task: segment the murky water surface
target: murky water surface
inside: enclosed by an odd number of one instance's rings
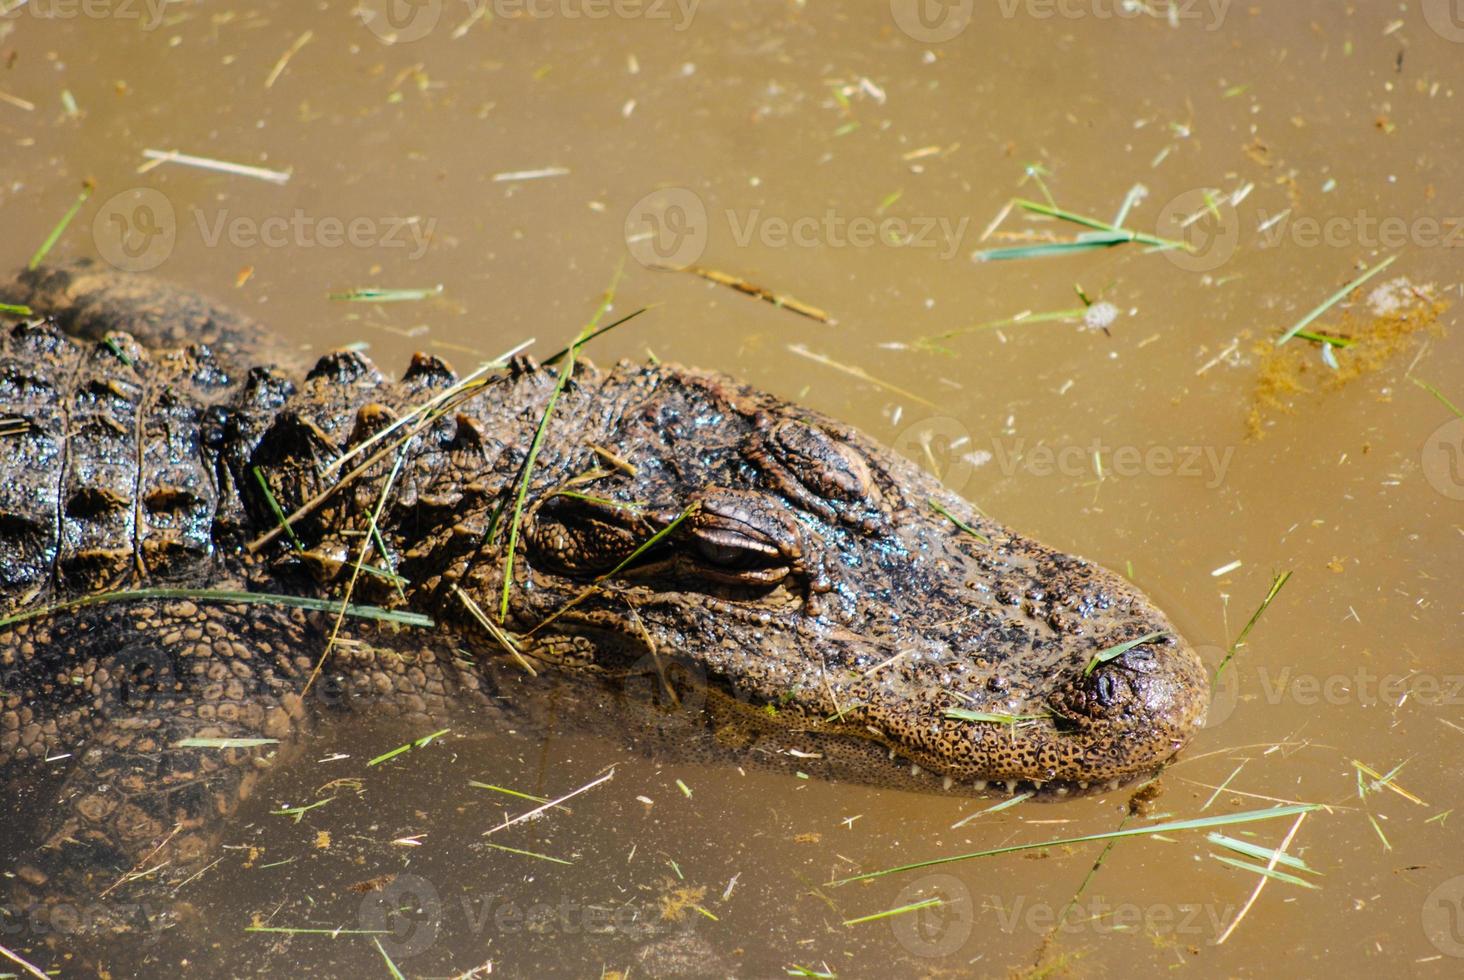
[[[246,309],[313,351],[361,341],[387,366],[425,348],[467,367],[530,336],[551,351],[581,326],[622,264],[616,309],[651,311],[595,345],[594,359],[655,356],[717,368],[845,419],[928,464],[988,513],[1040,539],[1129,573],[1216,665],[1282,571],[1294,573],[1223,676],[1209,728],[1165,775],[1154,811],[1179,820],[1310,801],[1329,809],[1220,831],[1303,859],[1308,887],[1260,876],[1215,858],[1250,860],[1194,831],[985,857],[836,888],[831,879],[925,859],[1140,826],[1124,791],[1060,805],[1025,804],[961,821],[998,800],[950,800],[656,760],[570,730],[543,742],[465,722],[428,747],[369,770],[365,761],[423,733],[362,720],[322,732],[250,802],[219,862],[182,891],[198,921],[153,943],[117,939],[113,974],[391,975],[385,955],[414,976],[819,975],[1270,975],[1281,962],[1300,974],[1456,975],[1464,961],[1463,769],[1464,679],[1460,640],[1464,426],[1444,403],[1464,404],[1458,284],[1464,250],[1464,21],[1453,3],[1154,3],[1151,16],[1109,0],[981,4],[734,2],[618,4],[573,0],[495,4],[29,2],[0,20],[3,265],[23,265],[90,178],[97,189],[52,251],[147,269]],[[1306,339],[1294,364],[1265,359],[1271,341],[1349,280],[1391,255],[1397,262],[1309,329],[1385,337],[1371,369],[1344,385]],[[1186,253],[1128,244],[1053,257],[975,263],[975,251],[1067,239],[1088,229],[1002,208],[1015,194],[1110,222],[1138,184],[1124,227],[1190,243]],[[535,804],[469,785],[470,779],[552,798],[589,784],[614,763],[616,776],[545,819],[488,838],[533,855],[483,847],[482,831]],[[712,268],[829,313],[827,324],[659,263]],[[148,161],[147,151],[175,151],[289,174],[276,180]],[[391,305],[330,301],[332,291],[442,286],[439,296]],[[67,969],[34,927],[2,943]],[[1413,335],[1419,293],[1456,306]],[[933,898],[944,905],[850,926],[846,921]],[[1305,388],[1256,407],[1262,376]],[[1080,308],[1092,301],[1091,326],[1039,315]],[[297,821],[270,811],[332,798]]]

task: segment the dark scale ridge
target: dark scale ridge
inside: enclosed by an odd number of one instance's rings
[[[1151,602],[1124,579],[1078,558],[1052,551],[982,516],[911,463],[840,423],[713,373],[666,365],[577,366],[551,417],[523,510],[506,618],[497,626],[514,496],[533,432],[557,383],[555,372],[519,358],[505,372],[464,388],[442,361],[419,354],[396,382],[355,351],[330,352],[308,371],[268,366],[269,336],[242,318],[168,286],[79,266],[27,272],[0,289],[0,301],[30,305],[43,319],[9,327],[0,338],[0,618],[0,780],[9,785],[45,759],[70,753],[70,771],[33,846],[16,856],[15,888],[31,902],[95,896],[145,857],[173,881],[196,870],[263,766],[302,740],[322,712],[368,709],[433,722],[460,704],[478,704],[527,731],[564,724],[566,705],[583,705],[575,723],[662,751],[937,793],[1032,787],[1051,797],[1110,785],[1156,771],[1201,727],[1209,692],[1200,661]],[[241,592],[340,601],[377,512],[376,548],[351,600],[432,619],[431,628],[348,617],[317,681],[306,687],[336,620],[336,613],[196,593]],[[268,738],[253,748],[178,748],[181,738]],[[1086,672],[1096,653],[1151,633],[1160,635]],[[161,589],[174,593],[76,605],[110,591]],[[1016,725],[949,717],[955,709],[1018,718]],[[275,514],[309,506],[285,536]]]

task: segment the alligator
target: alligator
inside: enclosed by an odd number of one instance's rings
[[[143,866],[183,878],[207,860],[227,820],[269,767],[333,711],[367,711],[431,723],[462,703],[481,703],[520,722],[544,702],[545,685],[581,685],[605,728],[694,755],[928,793],[1034,792],[1048,799],[1108,788],[1160,769],[1202,725],[1210,695],[1202,662],[1153,602],[1120,575],[1038,544],[983,515],[920,468],[846,425],[716,373],[655,362],[599,369],[574,346],[541,364],[519,354],[461,378],[437,357],[418,354],[395,382],[355,350],[335,350],[301,371],[288,347],[245,317],[155,280],[81,262],[25,271],[0,288],[0,301],[31,308],[0,337],[0,438],[6,462],[0,489],[0,786],[46,785],[44,824],[7,874],[13,893],[32,903],[101,893]]]

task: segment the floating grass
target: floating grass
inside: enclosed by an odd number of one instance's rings
[[[1294,875],[1276,870],[1270,867],[1222,855],[1211,854],[1213,859],[1230,866],[1262,875],[1269,878],[1310,889],[1317,890],[1320,886]]]
[[[373,942],[384,962],[393,980],[406,980],[404,975],[394,962],[383,946],[379,938],[374,937]]]
[[[497,850],[541,860],[562,865],[572,865],[576,862],[530,851],[484,841],[484,846]]]
[[[714,283],[728,287],[744,294],[825,324],[832,325],[837,322],[827,312],[790,296],[776,292],[729,273],[705,267],[692,265],[680,269],[669,266],[660,267],[670,271],[684,271]]]
[[[1396,775],[1406,765],[1406,761],[1397,765],[1385,775],[1381,775],[1371,767],[1354,759],[1352,764],[1359,774],[1365,774],[1374,780],[1370,788],[1376,790],[1385,788],[1418,805],[1428,806],[1423,800],[1414,794],[1408,791],[1395,782]]]
[[[1393,264],[1399,256],[1393,255],[1369,269],[1325,300],[1280,336],[1275,342],[1278,347],[1294,337],[1338,303],[1344,299],[1353,291]]]
[[[267,738],[187,737],[171,743],[172,748],[239,749],[261,747],[280,743],[278,739]]]
[[[1276,574],[1266,596],[1228,649],[1225,656],[1217,667],[1214,676],[1214,681],[1218,682],[1221,673],[1244,644],[1249,634],[1267,609],[1287,583],[1292,575],[1291,571]]]
[[[1068,211],[1051,204],[1018,198],[1010,203],[1024,210],[1093,229],[1092,233],[1082,235],[1072,242],[1057,242],[993,249],[976,252],[973,257],[978,261],[995,261],[1037,257],[1048,257],[1107,248],[1126,243],[1144,244],[1159,250],[1192,250],[1186,243],[1162,238],[1089,216]],[[1120,211],[1120,217],[1125,217],[1132,202],[1128,198]]]
[[[48,974],[44,973],[37,967],[16,953],[3,946],[0,946],[0,954],[24,970],[31,976],[43,980],[49,980]],[[18,976],[12,973],[5,976]]]
[[[93,181],[86,180],[78,196],[51,231],[30,259],[27,268],[33,270],[37,268],[90,197],[94,189]]]
[[[958,518],[936,500],[930,498],[927,503],[936,513],[946,518],[961,531],[975,538],[985,544],[990,545],[990,540],[984,535]]]
[[[944,900],[939,897],[932,897],[924,900],[880,912],[842,921],[845,928],[873,921],[877,921],[944,905]]]
[[[1309,867],[1304,860],[1298,857],[1215,832],[1207,834],[1207,840],[1249,857],[1277,863],[1297,870],[1315,874],[1321,874]]]
[[[1026,312],[1011,316],[958,328],[942,333],[919,338],[911,345],[918,349],[941,350],[934,342],[974,333],[1020,325],[1056,322],[1070,322],[1082,319],[1086,312],[1087,307],[1035,313]]]
[[[828,886],[835,887],[911,871],[963,861],[1031,850],[1058,847],[1130,837],[1145,836],[1247,823],[1307,813],[1322,808],[1323,804],[1298,804],[1221,816],[1175,821],[1094,834],[1032,843],[1012,845],[993,849],[935,858],[827,882]]]
[[[424,748],[438,738],[450,732],[451,728],[445,728],[390,750],[374,758],[367,763],[367,767],[374,767],[412,750]]]
[[[940,411],[940,406],[930,400],[877,378],[861,368],[840,363],[824,355],[815,353],[803,346],[795,344],[786,347],[791,352],[872,384],[923,405],[933,410]]]
[[[952,825],[951,829],[959,829],[980,816],[993,814],[1018,805],[1035,796],[1035,792],[1027,791],[971,814]]]
[[[623,265],[617,269],[611,284],[592,318],[565,351],[565,365],[559,370],[556,382],[537,426],[524,462],[511,516],[508,541],[505,553],[502,591],[499,614],[499,623],[506,622],[513,583],[513,568],[521,527],[523,512],[535,465],[557,402],[573,373],[578,348],[592,336],[601,320],[612,304],[623,270]]]
[[[168,151],[146,148],[141,153],[148,162],[136,171],[141,173],[165,163],[175,163],[207,170],[264,180],[279,185],[287,183],[291,176],[290,172],[274,170],[210,158],[181,153],[175,150]]]
[[[1429,393],[1454,415],[1464,419],[1464,413],[1437,388],[1433,385],[1419,378],[1411,378],[1413,383]]]
[[[566,801],[601,785],[613,779],[616,771],[612,770],[573,791],[527,812],[506,820],[484,832],[482,836],[487,836],[522,822],[536,819],[548,810],[558,807]]]
[[[441,295],[445,289],[441,283],[433,287],[419,288],[359,288],[328,294],[328,298],[333,301],[376,303],[390,303],[419,301]]]
[[[35,315],[31,307],[21,304],[16,304],[0,303],[0,314],[12,315],[24,317],[29,317]]]
[[[551,802],[546,798],[540,797],[492,784],[485,783],[469,779],[468,784],[472,787],[489,790],[503,794],[541,804]]]
[[[294,823],[299,824],[305,814],[316,808],[322,807],[333,801],[336,797],[329,797],[310,804],[294,807],[285,808],[269,811],[274,815],[282,815],[291,817]]]
[[[214,604],[270,605],[330,612],[338,611],[340,605],[332,600],[310,597],[227,590],[151,588],[110,592],[86,596],[16,613],[0,619],[0,629],[41,617],[82,608],[117,603],[157,599],[170,600],[184,600]],[[346,607],[346,615],[355,618],[428,628],[436,625],[431,617],[413,612],[385,609],[375,606],[354,604]]]
[[[1169,635],[1163,631],[1156,631],[1105,649],[1094,655],[1084,670],[1084,677],[1090,676],[1097,667],[1115,659],[1134,648]]]

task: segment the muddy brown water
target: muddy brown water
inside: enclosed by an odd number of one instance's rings
[[[422,734],[363,719],[324,732],[248,806],[218,864],[184,890],[200,917],[188,935],[115,941],[113,974],[391,975],[371,929],[405,975],[792,975],[1269,975],[1280,963],[1300,974],[1451,975],[1464,967],[1464,815],[1464,667],[1460,642],[1464,423],[1414,379],[1464,405],[1458,285],[1464,241],[1464,14],[1448,0],[1401,4],[1154,2],[1146,15],[1113,0],[979,3],[613,3],[223,4],[34,0],[0,19],[3,265],[24,264],[90,177],[97,189],[53,250],[143,268],[233,302],[312,350],[361,341],[388,367],[424,347],[467,367],[530,336],[551,351],[583,324],[622,262],[616,311],[652,310],[593,347],[595,360],[655,355],[721,369],[845,419],[929,464],[988,513],[1042,540],[1128,572],[1216,664],[1281,570],[1295,573],[1232,663],[1206,730],[1166,774],[1154,811],[1176,820],[1316,801],[1289,843],[1314,890],[1272,879],[1226,937],[1260,877],[1214,859],[1234,854],[1193,831],[981,858],[837,888],[830,879],[929,858],[1108,831],[1123,822],[1128,791],[965,818],[999,800],[951,800],[661,761],[569,730],[544,742],[467,724],[397,763],[367,769],[369,758]],[[1306,342],[1306,394],[1246,425],[1266,344],[1365,268],[1393,254],[1397,262],[1348,302],[1353,329],[1370,329],[1369,292],[1398,278],[1455,306],[1363,377],[1332,391],[1317,347]],[[1062,208],[1111,220],[1134,185],[1147,187],[1126,224],[1191,244],[1186,254],[1127,245],[1057,257],[977,264],[972,252],[1083,229],[1011,214],[985,243],[981,235],[1013,195],[1044,198],[1031,166]],[[617,774],[558,813],[498,839],[569,864],[480,847],[482,830],[532,805],[468,786],[471,779],[553,797],[587,784],[613,763]],[[918,350],[917,339],[990,321],[1079,307],[1074,285],[1118,314],[1106,331],[1047,321],[976,331]],[[828,325],[687,274],[648,268],[663,261],[718,269],[829,312]],[[153,148],[288,172],[284,183],[166,163],[138,172]],[[437,287],[440,296],[392,305],[331,302],[333,290]],[[34,923],[7,929],[2,944],[67,969]],[[1269,849],[1294,829],[1290,818],[1219,829]],[[271,810],[316,801],[337,777],[362,782],[296,822]],[[943,906],[853,925],[843,922],[931,898]],[[790,351],[794,346],[869,373],[876,385]],[[247,933],[250,924],[343,934]],[[1312,327],[1342,329],[1337,308]],[[35,819],[13,800],[7,820]]]

